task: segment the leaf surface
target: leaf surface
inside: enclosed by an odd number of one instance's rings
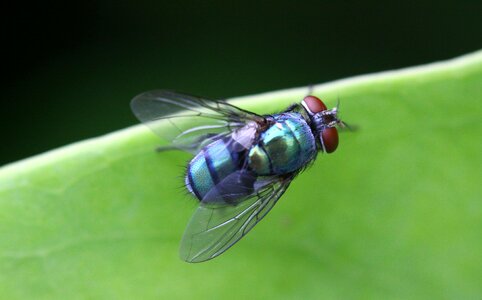
[[[157,153],[152,150],[162,142],[145,127],[139,125],[104,136],[81,142],[3,167],[0,171],[0,291],[3,299],[104,299],[251,298],[299,298],[335,299],[366,298],[473,299],[482,296],[482,191],[481,184],[482,51],[455,60],[402,70],[358,77],[315,86],[314,93],[332,106],[340,99],[342,119],[361,128],[357,132],[341,134],[339,149],[333,154],[319,156],[314,166],[298,177],[270,214],[248,236],[219,258],[202,264],[186,264],[178,258],[178,246],[184,229],[197,203],[183,191],[183,171],[189,156],[175,152]],[[307,94],[308,87],[232,99],[237,106],[260,113],[278,112]]]

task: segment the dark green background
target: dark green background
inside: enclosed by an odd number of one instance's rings
[[[87,1],[60,5],[47,0],[35,4],[17,3],[3,9],[2,23],[3,65],[1,130],[0,165],[76,141],[110,132],[137,123],[130,111],[128,104],[131,98],[142,91],[158,88],[169,88],[212,97],[231,97],[323,82],[354,75],[426,63],[450,58],[479,49],[482,45],[481,1],[419,1],[411,6],[396,3],[359,1],[351,3],[340,1],[278,1],[268,2],[252,1]]]

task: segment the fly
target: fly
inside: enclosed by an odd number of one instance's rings
[[[157,134],[171,143],[168,147],[188,152],[194,156],[187,166],[185,177],[185,187],[199,201],[199,205],[187,226],[181,242],[180,255],[183,260],[194,263],[209,260],[223,253],[243,237],[269,212],[286,190],[295,177],[315,160],[318,153],[333,153],[338,147],[338,132],[336,126],[346,126],[337,116],[338,107],[330,109],[316,96],[307,96],[298,104],[294,104],[281,113],[269,115],[260,115],[244,110],[224,101],[206,99],[170,91],[159,90],[144,93],[137,96],[131,101],[131,108],[138,119],[149,127]]]

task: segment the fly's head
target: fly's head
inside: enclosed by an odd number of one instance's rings
[[[334,152],[337,148],[339,140],[338,135],[337,126],[344,127],[344,123],[337,117],[338,109],[338,105],[332,109],[328,109],[324,103],[317,97],[309,95],[305,97],[301,103],[309,115],[314,125],[315,132],[315,136],[319,137],[322,152],[330,153]]]

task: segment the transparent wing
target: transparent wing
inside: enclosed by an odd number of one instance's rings
[[[149,127],[157,134],[168,141],[175,147],[195,154],[201,147],[215,140],[228,136],[237,129],[241,128],[249,124],[251,128],[256,128],[258,124],[265,122],[265,118],[256,114],[243,110],[223,101],[209,100],[198,97],[165,90],[156,90],[143,93],[135,97],[131,102],[131,106],[132,110],[138,119]]]
[[[248,233],[271,209],[286,190],[294,177],[294,173],[288,176],[264,178],[255,182],[255,192],[243,198],[239,199],[236,195],[233,199],[237,199],[236,204],[230,203],[230,194],[219,194],[209,197],[207,202],[203,201],[197,209],[191,219],[185,231],[181,244],[180,251],[180,255],[182,259],[188,262],[202,262],[213,258],[223,253]],[[224,202],[220,199],[228,199]]]

